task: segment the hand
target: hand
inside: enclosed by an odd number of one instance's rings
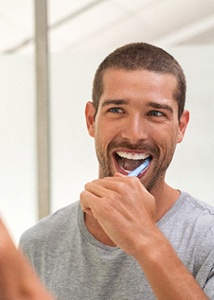
[[[80,196],[81,205],[84,212],[91,214],[95,218],[112,241],[119,247],[130,255],[137,256],[138,244],[145,242],[152,234],[152,232],[157,230],[156,223],[156,206],[154,197],[148,192],[137,177],[129,177],[116,173],[114,177],[107,177],[102,179],[98,179],[86,184],[85,189]]]
[[[0,300],[53,300],[53,298],[45,289],[39,281],[39,280],[20,250],[17,250],[12,241],[6,229],[1,220],[0,221]]]
[[[102,179],[95,180],[85,185],[85,191],[82,192],[80,198],[83,211],[93,216],[99,223],[111,240],[128,254],[134,257],[141,267],[157,299],[208,299],[192,275],[180,260],[170,243],[156,225],[156,205],[154,197],[145,189],[138,178],[124,176],[120,174],[115,174],[115,176]]]

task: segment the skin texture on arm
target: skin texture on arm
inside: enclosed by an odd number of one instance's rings
[[[27,260],[21,252],[20,250],[17,250],[11,239],[7,230],[0,219],[0,300],[54,300],[54,298],[48,293],[39,280]]]
[[[155,200],[153,196],[147,192],[140,182],[138,178],[122,176],[117,173],[117,176],[96,180],[91,183],[86,184],[85,190],[81,195],[81,202],[83,210],[88,214],[93,216],[112,242],[137,260],[149,282],[157,299],[164,300],[183,300],[208,299],[197,283],[192,275],[185,267],[166,238],[156,226],[156,213]]]

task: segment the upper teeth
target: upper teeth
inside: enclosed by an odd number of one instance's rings
[[[126,152],[118,151],[117,154],[118,155],[123,158],[125,158],[135,160],[142,160],[146,159],[149,155],[148,153],[134,153]]]

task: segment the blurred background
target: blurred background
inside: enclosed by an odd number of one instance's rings
[[[0,195],[0,214],[7,225],[16,244],[21,234],[41,218],[72,202],[77,201],[85,183],[97,177],[97,165],[93,140],[87,134],[84,117],[85,103],[91,99],[91,90],[93,78],[96,69],[105,56],[118,47],[128,43],[142,41],[162,47],[173,55],[179,62],[183,68],[187,78],[187,100],[186,107],[191,113],[190,124],[184,141],[178,147],[167,177],[167,182],[176,188],[187,191],[197,198],[214,205],[213,185],[214,171],[214,123],[213,119],[214,111],[214,0],[96,0],[80,0],[76,1],[64,0],[9,0],[1,1],[0,24]]]

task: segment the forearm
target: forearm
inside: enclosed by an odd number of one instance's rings
[[[19,267],[20,267],[19,278],[13,278],[17,281],[14,284],[15,289],[12,290],[17,294],[11,294],[10,300],[14,299],[15,300],[19,295],[19,299],[38,300],[54,300],[53,296],[49,293],[37,276],[30,264],[24,256],[20,250],[18,250],[19,254],[18,252],[19,257],[17,261],[17,272]],[[13,275],[15,277],[15,272],[14,270]]]
[[[22,300],[52,300],[54,299],[48,292],[39,280],[37,276],[24,256],[21,251],[16,249],[4,225],[0,219],[0,300],[15,300],[19,299]]]
[[[141,266],[148,281],[154,293],[159,300],[172,300],[170,299],[179,300],[193,300],[198,299],[202,300],[208,299],[190,272],[186,268],[180,260],[171,245],[162,233],[158,233],[156,236],[140,245],[138,245],[138,249],[135,257]]]

